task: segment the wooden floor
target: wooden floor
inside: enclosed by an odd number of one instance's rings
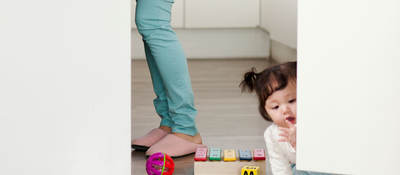
[[[259,71],[272,64],[263,59],[245,59],[241,60],[235,59],[227,60],[190,60],[188,61],[192,84],[195,97],[195,104],[198,110],[198,115],[196,119],[197,126],[202,136],[204,144],[215,147],[237,149],[244,149],[265,148],[263,137],[263,133],[265,129],[270,123],[264,120],[259,114],[257,108],[257,100],[254,94],[242,93],[238,86],[242,78],[244,72],[249,70],[254,66]],[[158,127],[160,120],[155,112],[152,101],[155,97],[152,88],[151,80],[146,62],[143,60],[135,60],[133,63],[132,76],[133,74],[132,85],[133,96],[132,117],[132,137],[135,138],[143,135],[153,128]],[[193,156],[189,156],[182,158],[174,159],[175,165],[175,175],[189,175],[193,174]],[[132,151],[132,171],[133,175],[146,175],[145,168],[146,157],[140,152]]]

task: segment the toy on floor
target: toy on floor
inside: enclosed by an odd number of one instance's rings
[[[148,175],[172,175],[174,171],[174,163],[171,157],[164,153],[159,152],[151,155],[146,162],[146,170]]]
[[[241,175],[258,175],[259,173],[259,169],[261,169],[257,166],[244,166],[241,171]]]
[[[266,174],[266,163],[265,161],[266,157],[264,149],[224,149],[213,147],[206,148],[198,148],[196,151],[194,165],[194,175],[239,175],[237,174],[246,175],[257,175]]]
[[[240,149],[239,152],[239,159],[242,160],[246,160],[251,161],[252,159],[252,155],[251,151],[246,149],[247,150]]]
[[[210,148],[209,156],[209,160],[212,161],[220,161],[221,159],[221,148]]]
[[[206,161],[207,159],[207,148],[197,148],[197,151],[196,149],[194,160],[197,161]]]
[[[265,154],[264,149],[256,149],[254,150],[253,159],[256,160],[265,160]]]
[[[233,149],[228,149],[224,150],[224,161],[236,161],[236,151]]]

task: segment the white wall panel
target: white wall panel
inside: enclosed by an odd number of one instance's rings
[[[0,174],[7,175],[130,175],[131,156],[130,151],[130,104],[131,92],[130,85],[131,81],[130,72],[130,0],[61,0],[57,1],[49,0],[21,0],[19,1],[0,1],[0,81],[0,136],[1,140],[0,153]]]
[[[186,0],[186,6],[185,27],[190,28],[219,28],[242,27],[255,27],[259,25],[259,0],[197,0]]]
[[[262,27],[269,32],[271,39],[278,41],[292,48],[297,48],[297,0],[261,0],[261,27]]]
[[[398,166],[400,159],[400,126],[400,102],[400,51],[400,1],[396,0],[339,0],[333,1],[303,0],[299,2],[298,77],[298,121],[297,168],[300,169],[344,174],[367,175],[374,175],[378,174],[393,175],[400,174]]]

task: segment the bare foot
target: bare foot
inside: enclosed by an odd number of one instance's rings
[[[194,136],[188,135],[181,133],[173,133],[173,135],[174,135],[181,138],[193,143],[200,144],[202,144],[202,139],[199,133],[198,133]]]
[[[170,127],[164,126],[160,126],[159,129],[161,129],[167,132],[167,133],[171,133],[171,129],[172,130]]]

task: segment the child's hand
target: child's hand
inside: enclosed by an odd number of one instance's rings
[[[290,121],[286,120],[287,126],[290,128],[283,128],[281,127],[279,128],[281,132],[280,132],[279,136],[281,136],[282,137],[278,140],[281,142],[289,142],[294,149],[296,149],[296,125],[292,124]]]

